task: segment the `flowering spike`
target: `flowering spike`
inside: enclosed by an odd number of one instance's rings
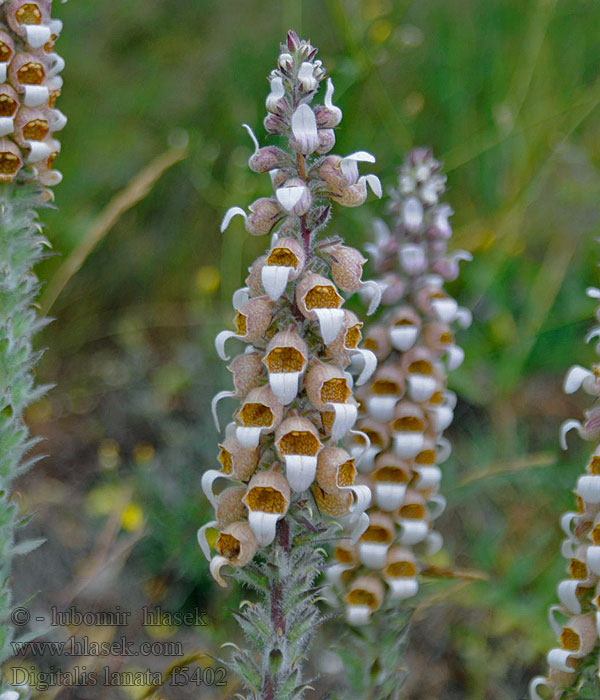
[[[310,634],[305,631],[292,643],[294,620],[318,621],[313,584],[315,573],[323,565],[323,551],[313,544],[330,531],[320,518],[333,519],[358,538],[367,528],[371,491],[367,485],[354,483],[356,472],[352,455],[344,451],[335,482],[323,488],[319,468],[324,450],[337,450],[337,444],[351,434],[358,412],[352,372],[358,375],[357,385],[366,383],[376,369],[377,354],[360,346],[362,322],[344,307],[345,297],[365,289],[371,291],[373,312],[381,297],[380,287],[362,279],[364,256],[339,241],[319,240],[335,203],[355,207],[366,199],[368,186],[380,197],[381,187],[376,175],[360,176],[358,164],[376,162],[373,155],[359,150],[344,158],[331,153],[342,112],[332,104],[333,84],[328,78],[323,104],[313,104],[326,74],[314,48],[291,31],[270,76],[264,125],[269,134],[280,136],[280,146],[261,146],[249,125],[244,125],[255,147],[248,164],[253,172],[270,174],[273,196],[259,198],[246,208],[232,207],[225,213],[220,230],[225,230],[235,216],[243,216],[246,230],[252,235],[271,234],[270,248],[251,265],[245,286],[233,295],[235,329],[220,331],[215,340],[216,353],[226,361],[225,344],[233,337],[248,347],[230,363],[235,390],[218,392],[212,403],[215,422],[219,400],[228,396],[240,401],[219,452],[220,470],[208,469],[202,480],[203,489],[215,511],[218,532],[209,569],[220,585],[226,585],[221,570],[230,564],[236,578],[244,580],[245,568],[267,572],[270,586],[261,591],[267,606],[256,625],[272,619],[268,648],[262,650],[261,685],[252,689],[254,697],[279,697],[291,674],[299,675]],[[275,678],[269,653],[280,642],[282,625],[289,638],[280,670]],[[237,483],[216,496],[212,487],[218,478]],[[231,663],[248,680],[240,655]],[[202,548],[206,549],[206,526],[198,532]],[[263,563],[252,562],[256,553]]]

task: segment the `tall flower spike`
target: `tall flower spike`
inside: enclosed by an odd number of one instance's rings
[[[578,509],[562,515],[560,523],[566,537],[562,544],[561,553],[566,560],[568,577],[559,583],[557,590],[559,604],[549,608],[549,619],[558,643],[547,655],[548,675],[533,678],[529,687],[531,700],[550,697],[556,700],[567,697],[582,697],[597,688],[600,660],[598,649],[600,630],[600,462],[599,426],[600,408],[596,402],[586,413],[583,423],[573,419],[565,421],[560,430],[560,441],[563,449],[567,449],[567,433],[574,428],[583,439],[596,443],[583,475],[579,477],[574,490]],[[600,393],[599,386],[600,367],[594,364],[590,370],[575,364],[567,371],[563,387],[566,394],[571,394],[581,389],[596,401]],[[586,337],[586,342],[596,337],[600,331],[600,327],[594,327]],[[588,296],[596,300],[600,299],[600,291],[593,288],[588,290]]]
[[[63,83],[58,74],[65,64],[54,51],[54,43],[61,29],[61,22],[51,18],[51,0],[6,0],[0,4],[0,352],[0,625],[0,664],[12,655],[13,630],[8,623],[12,607],[11,582],[11,561],[13,553],[31,551],[37,544],[33,541],[15,542],[19,516],[11,491],[13,480],[38,460],[26,455],[36,442],[30,436],[24,421],[24,410],[44,394],[45,389],[35,385],[33,370],[39,355],[33,349],[33,336],[46,322],[38,318],[34,307],[40,287],[33,268],[42,258],[48,243],[42,235],[37,209],[46,206],[53,194],[46,188],[61,181],[61,174],[51,168],[60,148],[55,134],[66,125],[66,117],[54,107]],[[22,688],[16,691],[0,681],[0,698],[23,698],[27,692]]]
[[[361,408],[356,427],[369,438],[369,445],[358,435],[348,444],[365,484],[370,487],[374,496],[368,514],[371,522],[356,544],[356,555],[349,569],[345,551],[336,549],[336,567],[346,567],[338,585],[338,602],[345,607],[347,621],[353,625],[369,625],[363,636],[374,639],[377,647],[381,636],[393,646],[380,654],[400,653],[395,646],[402,635],[391,634],[391,621],[407,614],[402,602],[417,595],[424,557],[441,547],[441,536],[432,529],[446,502],[439,493],[442,463],[449,456],[450,446],[442,434],[452,421],[455,397],[447,388],[447,373],[458,365],[463,353],[453,339],[459,316],[465,315],[443,286],[456,275],[451,263],[457,256],[446,251],[451,231],[447,220],[451,211],[448,205],[438,202],[446,183],[439,164],[428,149],[415,149],[409,154],[399,172],[398,185],[391,192],[388,210],[393,216],[391,228],[377,220],[375,241],[366,246],[377,274],[382,307],[373,325],[365,330],[365,346],[376,354],[379,364],[370,381],[356,391]],[[376,600],[363,594],[365,579],[377,582],[386,596],[375,605],[356,606],[355,599]],[[365,302],[370,301],[372,290],[363,287]],[[379,697],[372,688],[366,691],[369,697]],[[373,646],[371,652],[376,659],[379,652]],[[370,633],[377,627],[377,637]],[[460,253],[464,260],[471,256]]]
[[[333,105],[333,83],[327,78],[323,105],[313,104],[326,75],[313,47],[290,31],[270,79],[265,129],[279,144],[261,147],[249,126],[245,125],[255,148],[248,165],[254,172],[270,174],[274,195],[256,200],[247,210],[234,206],[223,216],[223,231],[239,215],[251,235],[271,234],[270,248],[251,265],[245,287],[234,293],[235,329],[222,331],[214,341],[220,358],[228,359],[224,344],[244,343],[247,347],[229,364],[234,377],[234,390],[219,392],[212,403],[214,415],[220,398],[229,397],[239,402],[219,452],[220,469],[208,469],[203,478],[203,489],[217,513],[197,534],[203,551],[209,554],[209,541],[216,542],[210,570],[219,584],[226,585],[228,574],[242,582],[264,580],[259,589],[264,601],[238,617],[246,633],[251,627],[261,640],[259,665],[251,652],[235,654],[231,665],[244,678],[253,698],[284,698],[302,696],[301,665],[312,630],[305,623],[318,620],[313,583],[316,570],[322,567],[323,552],[315,545],[329,530],[322,518],[335,519],[356,539],[367,528],[370,491],[365,484],[355,484],[356,470],[352,456],[337,445],[352,433],[359,409],[352,387],[367,382],[377,365],[374,353],[360,346],[362,323],[344,307],[344,295],[371,289],[376,307],[380,288],[362,279],[364,256],[338,239],[321,239],[335,201],[347,206],[359,205],[367,196],[367,186],[380,195],[381,187],[376,175],[359,176],[358,162],[374,163],[374,157],[362,150],[345,157],[326,154],[336,145],[334,129],[341,120],[341,110]],[[235,503],[234,522],[223,523],[221,497],[215,490],[244,488],[241,500],[235,490],[222,503]],[[206,537],[211,528],[218,530],[216,538]],[[247,509],[240,520],[239,503]],[[269,620],[269,633],[265,635],[264,620]]]

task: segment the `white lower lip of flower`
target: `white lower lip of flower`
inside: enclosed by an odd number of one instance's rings
[[[429,466],[418,466],[413,468],[414,472],[418,475],[414,485],[417,490],[427,490],[439,487],[441,479],[441,469],[436,465],[431,465]]]
[[[226,583],[223,579],[220,574],[220,570],[225,566],[231,563],[224,557],[220,555],[216,555],[210,562],[209,568],[210,572],[213,577],[221,587],[227,587]]]
[[[354,626],[362,626],[369,623],[371,616],[371,610],[369,606],[365,605],[348,605],[346,608],[346,619],[348,624]]]
[[[567,434],[574,428],[582,438],[583,436],[583,428],[582,424],[578,421],[573,419],[568,419],[561,424],[560,429],[560,434],[559,438],[560,444],[563,450],[566,450],[568,447],[566,439]]]
[[[463,307],[459,307],[456,314],[456,321],[461,328],[465,329],[469,328],[472,322],[472,314],[470,310]]]
[[[319,138],[315,116],[313,111],[307,103],[302,103],[294,112],[291,119],[291,127],[292,133],[302,153],[306,155],[313,153],[319,145]]]
[[[453,410],[447,406],[437,406],[428,410],[428,414],[435,432],[438,433],[442,433],[452,422],[454,415]]]
[[[369,280],[361,283],[360,286],[359,294],[366,292],[366,297],[368,300],[367,316],[372,315],[376,311],[380,304],[384,287],[375,281]]]
[[[243,287],[238,289],[233,293],[232,298],[232,304],[235,310],[239,311],[244,304],[248,301],[250,297],[249,292],[249,287]]]
[[[452,371],[458,368],[463,363],[465,355],[464,350],[460,346],[456,345],[450,345],[447,349],[447,365],[449,370]]]
[[[584,475],[579,478],[575,489],[575,493],[580,496],[585,503],[592,504],[596,504],[600,503],[600,476],[594,475]]]
[[[420,228],[423,222],[423,207],[419,199],[413,196],[405,200],[402,209],[402,217],[404,225],[411,231],[415,231]]]
[[[210,548],[206,536],[206,530],[210,528],[217,528],[217,521],[215,520],[207,523],[198,529],[197,536],[198,542],[204,555],[209,562],[211,558],[210,555]]]
[[[372,471],[375,457],[380,451],[380,447],[372,446],[366,448],[363,446],[353,446],[350,450],[351,455],[355,461],[355,465],[359,472],[364,473],[368,473]]]
[[[281,296],[285,290],[291,275],[294,271],[293,267],[274,265],[265,265],[261,271],[262,284],[265,290],[272,301],[277,301]]]
[[[5,81],[6,83],[7,73],[8,63],[4,62],[0,62],[0,82],[4,83]]]
[[[389,336],[391,344],[395,349],[403,352],[408,350],[413,346],[416,341],[419,331],[417,326],[407,325],[393,327],[389,331]]]
[[[276,513],[268,513],[260,511],[249,511],[248,521],[258,543],[262,546],[266,546],[272,543],[275,537],[276,531],[276,526],[278,521],[282,516],[282,514]]]
[[[439,517],[444,511],[446,507],[447,503],[445,497],[440,494],[437,494],[429,499],[427,503],[429,515],[430,515],[431,519],[435,519]]]
[[[59,74],[63,70],[65,66],[65,62],[63,58],[59,55],[54,52],[47,55],[51,60],[51,64],[48,73],[49,77],[53,77]]]
[[[448,459],[451,454],[452,450],[452,446],[449,440],[443,437],[439,437],[436,443],[436,461],[439,463],[443,463]]]
[[[425,553],[429,556],[433,555],[440,551],[443,545],[443,538],[440,532],[434,530],[429,533],[425,539]]]
[[[366,407],[369,414],[373,419],[379,422],[385,423],[391,420],[393,416],[396,404],[398,401],[398,396],[383,396],[378,395],[374,396],[371,396],[366,399]]]
[[[49,91],[47,87],[38,85],[26,85],[24,88],[24,95],[23,104],[28,107],[33,107],[40,106],[49,100]]]
[[[42,160],[45,160],[51,155],[52,151],[51,147],[46,143],[39,141],[26,141],[27,144],[30,150],[26,160],[28,162],[38,162]]]
[[[377,359],[375,355],[372,351],[364,349],[356,349],[351,351],[351,369],[355,369],[360,373],[356,381],[356,385],[360,386],[366,383],[371,377],[377,367]]]
[[[574,615],[581,614],[581,605],[576,593],[580,582],[572,579],[567,579],[559,582],[557,589],[558,598],[568,611]]]
[[[397,457],[401,459],[409,459],[414,457],[423,449],[424,443],[424,435],[419,432],[407,432],[395,433],[393,437],[394,445],[394,451]]]
[[[201,479],[201,487],[205,495],[215,510],[217,507],[217,501],[212,489],[212,485],[217,478],[232,479],[231,475],[225,474],[218,470],[211,469],[204,472]]]
[[[578,365],[573,365],[568,371],[563,384],[563,389],[566,394],[570,394],[575,393],[583,384],[584,390],[586,386],[586,380],[592,379],[592,386],[594,375],[590,370]],[[587,384],[590,384],[588,380]],[[587,393],[592,393],[588,391]]]
[[[229,208],[226,212],[221,223],[220,227],[220,231],[223,232],[227,229],[230,223],[234,216],[238,215],[243,217],[246,222],[248,217],[246,212],[240,207],[235,206]]]
[[[236,429],[236,438],[242,447],[249,448],[256,448],[259,444],[261,432],[265,428],[261,427],[252,427],[238,426]]]
[[[344,313],[343,309],[313,309],[318,321],[321,335],[325,344],[331,344],[338,336],[342,327],[344,319]]]
[[[13,133],[14,129],[14,121],[13,117],[0,117],[0,136],[5,136]]]
[[[598,636],[600,637],[600,612],[596,612],[595,614],[596,620],[596,628]]]
[[[48,42],[51,37],[51,32],[50,27],[43,25],[23,25],[26,33],[26,40],[29,45],[34,48],[39,48]]]
[[[336,563],[326,568],[325,573],[326,580],[333,586],[337,587],[341,587],[341,576],[345,571],[350,570],[355,567],[349,564]]]
[[[557,621],[556,617],[556,613],[565,614],[560,605],[551,605],[548,611],[548,620],[551,627],[556,637],[558,638],[562,630],[562,624]]]
[[[235,396],[235,392],[229,391],[221,391],[214,396],[211,402],[211,410],[216,429],[220,433],[220,425],[218,417],[217,407],[219,402],[224,398],[230,398]]]
[[[435,392],[437,383],[434,377],[417,374],[408,374],[408,392],[411,399],[418,403],[426,402],[433,394]]]
[[[427,268],[427,261],[425,252],[421,246],[416,244],[406,244],[399,250],[399,257],[400,263],[405,273],[412,276],[420,274]]]
[[[352,404],[329,403],[325,405],[328,409],[333,410],[335,415],[331,431],[331,441],[336,442],[340,440],[349,432],[356,422],[357,416],[357,406]]]
[[[439,320],[445,323],[450,323],[456,319],[458,308],[458,303],[452,298],[448,297],[443,299],[435,299],[432,303],[432,307]]]
[[[317,457],[305,455],[285,455],[286,477],[291,489],[295,492],[301,492],[307,490],[313,482],[315,478],[317,466]]]
[[[52,131],[57,131],[62,130],[66,126],[67,122],[67,118],[59,109],[54,109],[50,111],[50,123]]]
[[[369,568],[381,570],[386,566],[387,554],[389,548],[389,544],[372,542],[359,542],[358,549],[359,558],[362,564]]]
[[[586,562],[588,567],[591,571],[597,575],[600,575],[600,546],[591,546],[587,548],[586,558]]]
[[[374,484],[375,499],[378,507],[385,511],[393,511],[397,509],[402,505],[406,490],[406,484],[396,484],[379,482]]]
[[[354,501],[350,507],[350,521],[352,522],[358,519],[361,515],[370,506],[372,497],[371,489],[365,485],[351,485],[339,487],[342,490],[348,490],[352,492],[354,499]]]
[[[224,361],[228,361],[231,357],[225,354],[225,344],[228,339],[233,338],[242,338],[238,334],[233,331],[224,330],[217,334],[215,341],[215,348],[219,357]]]
[[[282,208],[289,213],[294,213],[294,209],[301,201],[307,190],[306,186],[302,185],[295,186],[282,187],[276,190],[275,194],[278,201]]]
[[[546,687],[549,692],[554,692],[552,688],[549,684],[548,678],[541,676],[535,676],[531,681],[529,685],[529,692],[530,700],[544,700],[538,692],[538,688],[542,687]]]
[[[577,540],[575,535],[572,527],[573,523],[578,524],[580,516],[581,515],[577,513],[572,511],[566,513],[561,517],[560,522],[561,528],[568,538],[572,540]]]
[[[570,559],[575,557],[575,552],[580,543],[575,539],[565,539],[561,544],[561,555],[563,558]]]
[[[426,520],[420,520],[401,518],[396,521],[401,528],[401,532],[399,541],[400,545],[411,546],[423,541],[427,535],[430,528]]]
[[[547,656],[547,662],[549,666],[560,671],[573,672],[573,667],[568,664],[569,659],[573,657],[572,653],[566,650],[559,648],[551,649]]]
[[[287,405],[291,403],[297,397],[299,382],[302,372],[279,372],[277,373],[269,373],[269,384],[272,391],[282,404]]]
[[[418,582],[416,578],[404,578],[398,579],[388,578],[386,581],[390,588],[390,598],[393,600],[404,600],[413,597],[417,594],[419,586]]]

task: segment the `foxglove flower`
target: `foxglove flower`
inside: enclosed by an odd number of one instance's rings
[[[366,329],[364,346],[375,354],[379,363],[370,381],[355,391],[361,408],[356,425],[357,434],[347,444],[356,466],[374,496],[368,513],[371,521],[358,541],[351,568],[344,551],[333,567],[344,567],[340,599],[345,602],[348,622],[365,625],[378,606],[357,608],[352,602],[356,597],[353,586],[365,577],[382,585],[390,605],[417,595],[424,557],[440,548],[442,538],[434,529],[434,522],[446,504],[439,492],[442,474],[440,466],[449,456],[450,446],[442,434],[452,421],[456,396],[447,389],[447,374],[461,363],[464,353],[453,339],[459,320],[471,317],[445,290],[445,281],[456,276],[451,264],[457,254],[448,252],[450,206],[439,201],[445,181],[440,165],[425,148],[411,151],[400,171],[397,189],[392,190],[388,208],[394,219],[391,231],[382,220],[376,222],[375,241],[366,247],[379,277],[377,281],[383,309],[373,326]],[[321,167],[331,183],[339,183],[348,169],[328,158]],[[354,276],[345,276],[353,289],[362,258],[352,257]],[[368,303],[374,291],[365,286],[360,290]],[[333,249],[337,259],[346,259],[337,246]],[[343,288],[341,279],[333,277],[339,287]],[[471,256],[461,252],[461,260]]]
[[[577,505],[576,510],[563,514],[560,523],[566,537],[562,543],[561,552],[566,561],[567,577],[557,585],[558,604],[549,609],[549,619],[558,644],[547,653],[548,672],[546,676],[534,677],[529,686],[531,700],[539,700],[543,697],[563,698],[566,688],[581,696],[585,694],[589,676],[585,669],[594,668],[596,676],[600,671],[600,658],[597,647],[600,634],[600,445],[596,445],[587,463],[585,473],[578,478],[574,491]],[[595,401],[600,394],[598,381],[599,369],[595,364],[590,370],[575,364],[568,370],[564,383],[564,393],[571,394],[581,389]],[[598,405],[586,411],[584,422],[571,419],[564,422],[560,430],[560,441],[563,449],[567,449],[567,436],[574,429],[583,439],[597,443],[600,436]],[[600,290],[592,288],[587,290],[590,298],[600,299]],[[587,342],[597,337],[600,329],[596,327],[586,337]]]
[[[278,135],[287,147],[260,146],[250,127],[246,126],[255,147],[248,166],[255,172],[269,173],[274,195],[256,200],[247,210],[235,206],[225,213],[222,231],[239,215],[251,235],[272,234],[268,250],[251,265],[245,286],[233,295],[235,329],[219,332],[215,342],[218,355],[226,361],[234,343],[242,349],[229,366],[233,376],[234,388],[219,393],[212,402],[215,420],[218,402],[226,397],[239,402],[220,446],[219,468],[207,470],[201,484],[215,511],[215,518],[199,529],[198,539],[216,582],[225,586],[228,571],[243,582],[257,569],[269,584],[259,587],[270,609],[258,621],[262,636],[262,619],[272,620],[273,631],[265,640],[259,686],[252,697],[280,697],[276,690],[298,673],[310,631],[305,631],[293,641],[282,641],[283,630],[294,620],[312,620],[318,615],[312,582],[323,555],[315,543],[327,527],[318,515],[338,520],[355,540],[367,529],[371,493],[367,485],[355,483],[357,471],[353,455],[338,446],[352,432],[359,412],[353,386],[367,383],[377,364],[374,353],[360,346],[362,322],[344,307],[346,294],[370,290],[373,311],[380,300],[379,287],[362,279],[363,256],[338,238],[323,240],[322,231],[331,214],[333,202],[352,207],[365,200],[368,186],[379,195],[382,187],[375,175],[359,176],[358,162],[374,163],[374,157],[362,151],[347,156],[323,155],[333,148],[341,111],[332,104],[333,85],[316,57],[316,49],[290,32],[271,76],[264,125],[269,134]],[[287,644],[279,672],[273,672],[271,652]],[[248,681],[248,661],[240,650],[234,665]],[[339,178],[327,177],[323,164],[327,158],[339,166]],[[312,103],[325,82],[324,105]],[[252,611],[244,624],[255,625]],[[210,529],[217,530],[216,538],[207,536]],[[288,684],[286,692],[297,695]],[[303,537],[303,546],[293,544]]]

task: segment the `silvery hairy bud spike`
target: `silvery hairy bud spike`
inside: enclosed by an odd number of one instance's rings
[[[583,422],[573,419],[566,420],[560,428],[560,442],[563,449],[567,449],[567,435],[574,429],[582,439],[596,443],[583,474],[578,478],[574,491],[578,509],[563,514],[559,523],[566,536],[562,543],[561,552],[566,561],[567,578],[558,583],[557,593],[560,603],[549,608],[549,619],[558,643],[547,654],[548,671],[546,675],[533,678],[529,686],[530,700],[539,700],[549,696],[556,699],[564,697],[567,688],[574,687],[582,696],[591,689],[590,676],[584,673],[584,668],[599,668],[598,644],[600,633],[600,444],[600,408],[596,403],[585,412]],[[600,365],[596,362],[589,368],[574,364],[567,372],[563,387],[565,393],[571,394],[581,390],[595,401],[600,394]],[[594,326],[584,339],[588,342],[600,335],[600,329]],[[589,297],[598,301],[600,297],[600,289],[590,288],[586,291]],[[599,318],[600,307],[596,308],[595,318]],[[596,344],[595,350],[598,355],[600,348]]]
[[[359,164],[375,162],[373,155],[361,150],[346,156],[322,156],[336,145],[334,130],[342,118],[341,110],[333,104],[333,83],[328,79],[314,47],[290,31],[270,77],[264,124],[268,133],[281,135],[280,147],[260,144],[249,125],[244,125],[255,147],[248,166],[257,173],[268,173],[273,192],[245,208],[231,207],[222,218],[222,231],[239,215],[251,235],[271,234],[270,246],[249,268],[246,284],[233,294],[234,330],[222,330],[215,339],[216,351],[224,361],[237,344],[239,354],[229,363],[234,386],[218,393],[213,400],[213,413],[219,429],[217,410],[223,397],[237,403],[218,452],[219,468],[207,469],[202,478],[202,489],[216,514],[198,530],[198,540],[215,579],[223,586],[230,579],[264,581],[259,587],[261,602],[244,610],[244,628],[257,630],[256,638],[267,640],[260,650],[260,681],[253,685],[254,674],[241,651],[229,664],[247,682],[253,697],[281,697],[298,685],[307,646],[320,618],[313,587],[319,570],[323,568],[324,550],[318,545],[333,537],[332,520],[347,533],[347,539],[355,544],[370,524],[366,511],[372,501],[369,486],[358,479],[358,461],[365,455],[347,451],[339,444],[352,436],[368,449],[370,436],[353,430],[359,411],[353,388],[367,384],[377,365],[376,353],[360,346],[362,322],[345,307],[345,296],[360,291],[370,294],[370,311],[375,311],[381,297],[381,287],[363,279],[364,256],[338,239],[319,240],[337,202],[354,207],[366,199],[369,187],[380,197],[382,188],[376,175],[359,175]],[[280,655],[280,637],[286,636],[286,650],[276,675],[273,669],[273,653]],[[313,104],[321,93],[324,104]],[[263,626],[267,619],[269,628],[265,638]],[[309,626],[299,633],[295,625]]]
[[[391,193],[387,209],[394,218],[389,227],[379,219],[375,224],[375,240],[366,247],[379,277],[377,281],[383,306],[374,324],[363,329],[364,347],[376,354],[379,365],[369,381],[355,391],[361,408],[348,449],[363,483],[370,487],[373,495],[369,524],[357,541],[351,557],[341,548],[328,576],[351,625],[366,625],[376,618],[379,631],[389,629],[399,614],[392,611],[417,594],[422,573],[428,569],[425,558],[439,549],[443,540],[433,525],[446,504],[440,492],[443,464],[450,454],[450,443],[442,434],[452,421],[456,397],[447,388],[447,373],[460,364],[464,354],[454,339],[461,320],[469,314],[445,291],[444,282],[456,269],[454,254],[447,251],[451,230],[448,219],[453,210],[439,200],[445,180],[441,168],[428,149],[416,149],[408,155],[398,175],[398,185]],[[320,165],[320,175],[333,192],[343,192],[358,184],[356,164],[365,157],[359,152],[345,160],[327,156]],[[354,275],[333,279],[339,289],[354,288],[362,268],[362,258],[335,245],[323,252],[337,259],[347,258]],[[377,683],[393,678],[393,668],[383,671]],[[373,650],[375,657],[390,650]],[[389,653],[402,654],[399,646]]]

